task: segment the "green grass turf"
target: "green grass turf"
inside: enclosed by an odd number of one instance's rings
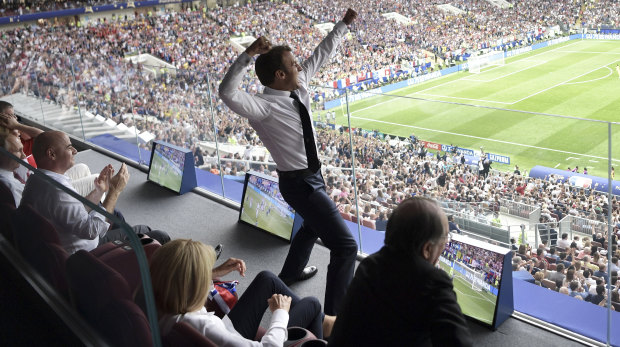
[[[282,216],[276,205],[269,200],[266,200],[265,210],[258,213],[258,221],[256,211],[259,202],[265,198],[255,191],[252,187],[248,186],[245,195],[241,219],[249,224],[254,225],[262,229],[267,230],[275,235],[290,240],[294,219],[287,216]],[[269,207],[272,207],[268,217],[266,213]],[[251,207],[249,201],[251,200],[252,202]]]
[[[562,169],[579,165],[580,171],[586,166],[590,174],[607,177],[608,137],[608,125],[603,123],[530,114],[516,111],[524,111],[577,117],[592,120],[620,122],[620,79],[615,67],[620,61],[620,41],[575,40],[507,59],[505,66],[484,68],[480,74],[460,72],[390,93],[350,104],[351,126],[370,130],[375,129],[388,134],[403,136],[415,135],[424,140],[446,144],[452,144],[476,150],[483,146],[488,152],[510,156],[512,165],[493,164],[494,169],[511,170],[515,164],[527,170],[536,165],[540,165]],[[620,166],[620,125],[612,124],[612,166]],[[336,107],[337,123],[347,126],[346,106]],[[428,100],[452,102],[452,104],[433,102]],[[495,107],[490,109],[476,106]]]
[[[478,292],[472,289],[472,285],[464,279],[463,275],[455,271],[453,281],[453,286],[457,296],[457,301],[461,308],[463,314],[488,324],[492,324],[493,317],[495,309],[495,304],[497,299],[493,294],[483,291]],[[450,267],[441,261],[439,263],[442,269],[449,274]]]
[[[173,169],[156,151],[156,155],[153,156],[152,168],[149,174],[149,179],[163,186],[178,192],[180,189],[182,181],[182,175]],[[166,172],[165,168],[168,168]]]

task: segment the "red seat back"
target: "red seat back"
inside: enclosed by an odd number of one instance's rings
[[[168,347],[184,346],[203,347],[217,347],[217,345],[188,324],[183,322],[179,322],[174,325],[170,332],[162,336],[162,345]]]
[[[14,212],[12,220],[14,242],[17,249],[25,260],[53,287],[62,295],[66,298],[68,297],[68,288],[66,278],[65,263],[68,256],[67,252],[61,247],[57,232],[51,223],[28,205],[22,205]]]
[[[95,329],[113,346],[152,346],[152,341],[150,329],[147,318],[142,311],[133,301],[129,286],[123,277],[113,269],[106,265],[88,252],[81,250],[70,256],[66,263],[68,280],[72,297],[77,309],[89,323]]]

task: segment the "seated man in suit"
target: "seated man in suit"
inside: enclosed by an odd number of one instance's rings
[[[24,184],[19,175],[16,175],[15,170],[20,167],[20,163],[17,161],[2,153],[0,153],[0,182],[6,186],[12,192],[15,203],[15,206],[19,206],[21,200],[24,187]],[[0,146],[13,155],[23,160],[26,157],[23,151],[23,146],[18,137],[11,133],[0,134]]]
[[[448,219],[435,201],[426,198],[414,197],[403,201],[394,211],[388,221],[384,247],[378,252],[369,256],[360,263],[336,320],[329,343],[338,346],[416,346],[420,345],[451,346],[471,346],[473,342],[465,319],[462,314],[449,276],[436,266],[448,240]],[[385,287],[398,283],[398,290],[390,290]]]
[[[51,222],[59,234],[61,244],[66,251],[71,254],[81,249],[89,251],[95,248],[101,243],[124,239],[125,235],[123,230],[109,224],[105,217],[93,210],[87,209],[84,204],[64,191],[57,188],[40,175],[30,175],[23,192],[21,204],[29,204],[43,216]],[[75,191],[68,177],[63,174],[74,165],[74,157],[77,152],[71,143],[69,138],[65,133],[58,131],[45,131],[37,137],[33,145],[33,154],[41,172],[70,190]],[[108,193],[102,205],[110,214],[115,213],[114,208],[121,193],[124,189],[129,179],[129,175],[126,165],[122,165],[116,176],[111,165],[106,166],[95,181],[95,189],[85,198],[95,204],[99,203],[104,193]],[[165,232],[157,231],[152,231],[147,227],[133,228],[150,236],[163,244],[171,239]]]

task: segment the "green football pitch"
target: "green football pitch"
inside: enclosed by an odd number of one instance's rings
[[[241,218],[243,221],[268,231],[278,236],[289,240],[291,236],[294,221],[293,218],[287,215],[282,215],[276,206],[268,199],[262,196],[251,187],[249,185],[245,195]],[[259,209],[257,214],[258,203],[264,200],[265,202],[265,207],[263,211]],[[270,209],[269,216],[265,213]]]
[[[406,137],[413,133],[423,140],[478,150],[482,145],[487,152],[510,156],[511,166],[494,163],[493,168],[510,171],[515,163],[527,171],[536,164],[561,169],[578,166],[581,170],[586,166],[590,174],[607,177],[608,139],[608,127],[606,123],[587,121],[592,120],[620,122],[620,79],[615,67],[620,61],[620,41],[588,40],[574,40],[506,59],[504,66],[488,66],[478,74],[459,72],[424,83],[353,103],[349,107],[351,126]],[[612,124],[612,167],[620,164],[620,124]],[[338,124],[348,125],[345,105],[335,109]],[[582,118],[576,119],[543,115],[539,113]]]
[[[149,174],[149,179],[163,186],[178,192],[182,183],[182,174],[176,170],[168,163],[161,157],[159,153],[153,156],[153,161],[151,170]]]
[[[457,296],[457,300],[464,314],[487,324],[492,324],[492,323],[497,297],[490,293],[485,291],[478,292],[472,288],[472,284],[466,281],[463,275],[455,271],[453,281],[453,286]],[[449,266],[440,261],[439,263],[442,269],[449,274]]]

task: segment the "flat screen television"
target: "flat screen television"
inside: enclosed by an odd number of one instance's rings
[[[464,315],[489,327],[496,328],[513,312],[511,253],[509,249],[505,248],[461,235],[453,234],[450,239],[440,257],[439,265],[452,279],[458,302]]]
[[[278,179],[267,175],[252,171],[249,171],[245,177],[243,193],[239,217],[239,221],[252,226],[283,239],[289,241],[291,240],[296,216],[295,212],[284,200],[279,190]]]
[[[193,164],[193,154],[191,150],[183,148],[159,141],[154,141],[151,153],[151,157],[147,180],[160,185],[180,194],[182,194],[192,189],[196,186],[196,176]]]

